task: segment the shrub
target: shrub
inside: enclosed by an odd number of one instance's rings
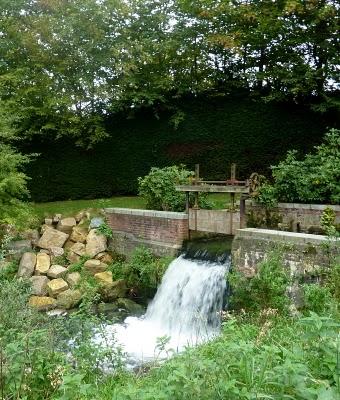
[[[106,222],[104,223],[103,223],[97,228],[97,232],[101,233],[102,234],[109,239],[113,237],[113,233],[112,230]]]
[[[266,260],[259,264],[256,274],[252,277],[245,277],[242,273],[236,272],[231,272],[228,279],[231,285],[232,292],[231,301],[231,306],[236,309],[243,309],[257,311],[268,308],[276,309],[282,312],[286,312],[289,304],[289,301],[286,293],[289,283],[289,279],[288,274],[283,265],[281,255],[277,250],[267,255],[269,256]]]
[[[161,281],[166,269],[172,259],[168,257],[159,258],[153,255],[150,249],[143,247],[139,247],[134,252],[130,260],[114,263],[111,267],[113,275],[113,279],[122,279],[126,280],[128,286],[135,291],[143,295],[148,296],[153,295]]]
[[[24,173],[19,171],[29,162],[30,157],[18,153],[9,146],[0,143],[0,223],[14,225],[18,227],[26,227],[32,220],[32,212],[28,205],[22,201],[28,198],[28,191],[26,186],[28,178]]]
[[[274,181],[273,185],[264,183],[259,192],[257,199],[260,203],[264,203],[268,204],[273,203],[277,200],[289,202],[312,202],[338,204],[340,201],[340,187],[339,183],[340,177],[340,130],[332,129],[325,135],[324,142],[320,145],[315,147],[315,152],[305,155],[304,159],[299,160],[297,151],[289,151],[285,159],[275,166],[271,167]]]
[[[139,195],[145,199],[147,208],[156,210],[173,211],[184,211],[185,209],[186,198],[184,193],[176,191],[175,186],[178,185],[189,184],[190,178],[194,176],[194,172],[188,170],[182,166],[173,166],[161,168],[152,167],[150,173],[143,178],[138,177]],[[211,206],[207,200],[207,196],[200,195],[200,208],[211,208]],[[190,205],[194,204],[194,198],[192,193],[190,196]]]
[[[102,347],[93,342],[94,330],[103,334],[103,340],[108,340],[103,329],[103,320],[93,314],[88,314],[89,306],[84,306],[79,310],[65,318],[49,317],[44,313],[40,313],[26,304],[30,294],[30,286],[27,281],[11,280],[0,281],[0,398],[4,400],[19,399],[39,400],[44,399],[72,399],[77,400],[84,399],[84,394],[89,394],[89,398],[94,398],[93,390],[96,384],[101,385],[106,375],[100,367],[104,364],[118,372],[121,365],[122,356],[120,348]]]
[[[330,304],[332,301],[332,296],[330,291],[327,286],[322,286],[316,283],[314,284],[306,284],[303,286],[304,298],[304,309],[310,311],[320,314],[326,312],[329,308]]]

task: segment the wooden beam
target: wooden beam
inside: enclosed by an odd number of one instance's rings
[[[202,184],[204,185],[178,185],[176,186],[176,190],[182,192],[200,192],[221,193],[240,193],[249,194],[249,189],[247,186],[229,185],[225,186],[213,185],[206,185]]]

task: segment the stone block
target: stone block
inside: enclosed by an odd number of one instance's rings
[[[105,272],[106,271],[108,267],[107,264],[103,263],[99,260],[96,260],[92,259],[87,261],[84,263],[84,269],[88,271],[90,274],[94,275],[101,272]]]
[[[107,238],[103,235],[99,233],[96,229],[92,229],[89,233],[86,240],[86,254],[90,256],[91,257],[95,257],[98,253],[105,252],[107,249]]]
[[[50,267],[50,257],[48,254],[44,253],[38,253],[36,257],[36,264],[35,271],[37,275],[46,275]]]
[[[57,230],[68,234],[71,234],[73,227],[77,225],[75,218],[71,217],[67,218],[64,218],[59,221],[57,226]]]
[[[76,290],[68,289],[58,295],[57,298],[57,303],[58,307],[65,309],[70,309],[76,307],[80,302],[82,298],[82,294],[81,294],[80,290]]]
[[[64,279],[60,278],[58,278],[50,281],[47,286],[48,286],[48,292],[51,297],[56,297],[61,293],[69,288],[67,283]]]
[[[105,252],[101,253],[100,253],[95,256],[95,259],[99,260],[104,263],[107,264],[111,264],[113,262],[113,258],[112,257],[109,253]]]
[[[76,226],[74,227],[73,227],[70,239],[75,242],[85,243],[87,236],[88,232],[86,228],[81,226]]]
[[[85,255],[86,247],[85,249],[85,244],[81,243],[78,242],[71,246],[69,250],[74,253],[80,256],[81,256]]]
[[[29,278],[33,275],[36,262],[36,254],[31,252],[27,252],[22,255],[20,262],[17,275],[18,277]]]
[[[52,265],[48,271],[47,274],[47,276],[53,279],[62,278],[65,274],[67,272],[67,268],[64,267],[60,265]]]
[[[67,275],[65,279],[69,285],[70,288],[74,288],[75,287],[80,283],[81,277],[81,276],[79,272],[72,272]]]
[[[57,230],[55,229],[49,228],[44,231],[44,232],[38,243],[38,247],[49,250],[52,247],[63,247],[65,243],[69,236],[69,235],[63,232]]]
[[[31,293],[34,295],[39,296],[46,296],[48,292],[47,287],[49,280],[46,276],[33,276],[30,278],[31,286],[32,284],[32,289]]]
[[[53,309],[57,306],[57,302],[56,299],[49,297],[43,296],[45,297],[37,296],[31,296],[28,303],[31,307],[35,308],[40,311],[47,311]]]

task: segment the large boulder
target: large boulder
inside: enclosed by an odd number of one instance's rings
[[[29,278],[33,275],[36,262],[36,254],[35,254],[31,252],[27,252],[25,253],[24,253],[20,261],[17,275],[18,277]]]
[[[98,273],[103,272],[107,270],[108,266],[107,264],[103,263],[99,260],[94,260],[93,259],[86,261],[84,264],[84,269],[90,273],[90,274],[94,275]]]
[[[69,234],[71,233],[74,226],[76,226],[77,222],[76,222],[75,218],[71,217],[67,218],[64,218],[59,221],[57,225],[57,230]]]
[[[89,229],[94,229],[99,227],[105,223],[104,219],[100,217],[95,217],[93,218],[92,218],[89,225]]]
[[[57,306],[57,302],[56,299],[49,297],[43,296],[45,297],[37,296],[31,296],[28,303],[31,307],[35,308],[40,311],[47,311],[53,309]]]
[[[95,259],[99,260],[104,263],[109,264],[111,264],[113,262],[113,258],[112,257],[109,253],[105,252],[101,253],[100,253],[95,256]]]
[[[8,248],[9,254],[12,259],[19,260],[24,253],[32,251],[32,242],[29,238],[25,240],[19,240],[13,241],[8,244]]]
[[[49,280],[46,276],[32,276],[30,279],[32,289],[31,293],[34,295],[39,296],[46,296],[48,292],[47,287]]]
[[[80,290],[76,290],[68,289],[67,290],[61,293],[57,296],[57,301],[58,307],[65,309],[70,309],[75,307],[80,303],[82,296]]]
[[[51,248],[50,246],[49,253],[50,253],[52,262],[58,257],[62,257],[63,256],[65,252],[63,248],[61,247],[52,246]]]
[[[127,311],[130,314],[134,315],[139,316],[145,313],[145,308],[141,305],[136,303],[130,299],[126,298],[118,298],[115,302],[119,309],[123,309]]]
[[[85,211],[82,211],[78,212],[75,216],[75,218],[78,224],[84,217],[85,219],[86,213]]]
[[[35,271],[37,275],[46,275],[50,267],[50,257],[48,254],[44,253],[38,253],[36,257],[36,264]]]
[[[85,254],[85,250],[86,252],[85,245],[85,244],[78,242],[71,246],[69,250],[74,253],[80,256],[86,255]]]
[[[81,279],[81,276],[79,272],[72,272],[67,275],[65,279],[71,288],[72,288],[76,287],[79,283]]]
[[[74,227],[73,227],[70,239],[75,242],[85,243],[87,236],[88,232],[86,228],[81,226],[76,226]]]
[[[113,283],[112,271],[106,271],[104,272],[96,273],[94,276],[97,282],[101,285],[111,286]]]
[[[80,256],[72,251],[69,250],[67,253],[67,260],[68,260],[70,264],[75,264],[79,262],[80,260]]]
[[[51,297],[56,297],[61,293],[69,288],[67,283],[64,279],[60,278],[58,278],[50,281],[47,286],[48,286],[48,292]]]
[[[112,276],[112,271],[107,271],[105,272],[99,273],[95,275],[95,278],[98,283],[100,287],[99,291],[104,301],[111,301],[116,299],[120,297],[125,297],[127,290],[126,284],[124,280],[119,280],[113,281]]]
[[[52,265],[50,269],[48,270],[47,275],[49,277],[53,279],[61,278],[66,274],[67,270],[68,269],[60,265]]]
[[[38,243],[38,247],[49,250],[52,247],[63,247],[65,243],[69,236],[69,235],[65,233],[52,228],[47,228],[43,233],[43,234]]]
[[[126,296],[127,290],[126,282],[122,279],[120,279],[115,281],[114,281],[110,290],[111,298],[121,298]]]
[[[90,257],[94,257],[98,254],[106,251],[107,247],[107,238],[95,229],[92,229],[87,236],[86,243],[86,254],[90,256]]]
[[[36,246],[40,238],[40,235],[38,230],[36,229],[29,229],[21,233],[22,238],[28,240],[29,240],[32,242],[33,246]]]

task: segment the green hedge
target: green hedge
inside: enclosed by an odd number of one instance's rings
[[[131,120],[120,116],[111,116],[107,121],[107,129],[110,134],[109,138],[88,151],[75,146],[70,140],[48,140],[32,143],[24,148],[26,152],[37,152],[41,155],[27,167],[27,173],[32,178],[29,184],[32,200],[39,202],[68,199],[93,198],[109,197],[115,194],[134,194],[137,189],[137,177],[146,175],[152,166],[162,166],[183,163],[192,168],[196,162],[201,164],[201,176],[208,179],[223,179],[229,176],[230,163],[236,162],[238,166],[238,178],[247,178],[253,170],[269,175],[269,166],[276,163],[283,158],[287,150],[293,148],[306,152],[314,145],[320,142],[329,122],[322,120],[319,116],[297,106],[267,104],[253,101],[248,98],[215,98],[182,100],[180,106],[185,113],[185,117],[176,130],[170,122],[170,116],[165,112],[156,118],[150,111],[142,111]]]

